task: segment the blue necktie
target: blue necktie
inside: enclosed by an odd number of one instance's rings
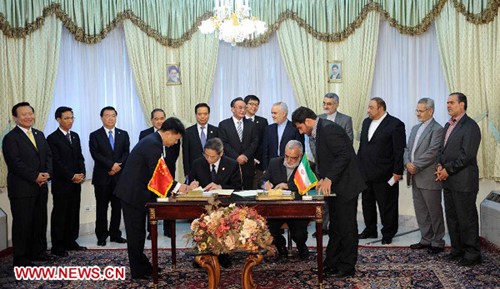
[[[113,151],[114,149],[114,140],[113,133],[110,129],[109,134],[108,138],[112,149]]]
[[[212,164],[211,176],[212,182],[215,182],[216,175],[215,164]]]
[[[205,127],[201,127],[200,140],[201,140],[202,148],[204,148],[206,143],[207,137],[206,139],[206,135],[204,131]]]

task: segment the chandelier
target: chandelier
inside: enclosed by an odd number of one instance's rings
[[[243,41],[262,34],[267,30],[266,23],[257,19],[251,15],[251,9],[249,5],[249,0],[215,0],[214,16],[207,20],[203,21],[201,25],[198,27],[201,33],[206,34],[211,34],[218,30],[219,39],[229,43],[233,46]]]

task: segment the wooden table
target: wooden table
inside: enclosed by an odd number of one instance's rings
[[[324,201],[320,200],[304,201],[300,200],[284,201],[256,201],[255,199],[238,197],[233,195],[232,197],[223,197],[218,199],[223,207],[231,203],[235,203],[240,206],[254,207],[260,215],[266,218],[301,219],[310,218],[316,222],[317,263],[318,269],[318,283],[321,289],[323,286],[323,260],[322,227],[323,209]],[[157,236],[158,238],[157,223],[158,220],[169,220],[174,221],[171,227],[171,239],[172,261],[175,270],[176,264],[176,235],[175,220],[180,219],[196,219],[202,214],[206,212],[204,206],[208,203],[204,202],[179,202],[174,198],[170,198],[170,202],[152,202],[145,204],[149,212],[149,221],[151,225],[152,259],[154,288],[158,288],[158,247]]]

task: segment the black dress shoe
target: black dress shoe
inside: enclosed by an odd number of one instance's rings
[[[152,234],[148,233],[147,238],[147,240],[151,240],[151,235]]]
[[[323,270],[324,274],[328,274],[331,275],[336,274],[340,271],[337,268],[328,266],[324,266]]]
[[[300,259],[303,260],[307,260],[310,255],[310,253],[307,246],[305,244],[301,246],[298,246],[299,256]]]
[[[392,238],[387,237],[383,237],[381,243],[384,244],[391,244],[392,242]]]
[[[457,261],[462,259],[463,255],[464,254],[456,253],[452,253],[454,252],[450,253],[444,256],[443,258],[450,261]]]
[[[127,243],[127,240],[122,237],[119,237],[115,238],[111,238],[110,241],[112,242],[119,243],[124,244],[122,243]]]
[[[43,253],[38,256],[32,258],[33,261],[50,261],[54,260],[54,258],[45,253]]]
[[[170,231],[164,231],[163,235],[169,238],[171,238],[171,234]]]
[[[64,250],[53,250],[52,249],[51,254],[54,255],[61,257],[66,257],[68,256],[68,252]]]
[[[355,275],[355,270],[350,270],[352,271],[339,271],[335,274],[333,274],[333,277],[338,278],[342,278],[351,277]]]
[[[377,233],[371,234],[367,232],[364,231],[358,235],[359,240],[360,239],[375,238],[379,237]]]
[[[98,240],[97,245],[100,246],[106,246],[106,240]]]
[[[438,254],[444,251],[444,248],[442,247],[436,247],[430,246],[432,247],[429,247],[427,251],[428,251],[429,254]]]
[[[218,256],[219,264],[224,268],[228,268],[232,266],[232,262],[231,259],[228,254],[221,254]]]
[[[151,275],[138,275],[134,276],[131,276],[132,279],[137,280],[149,280]]]
[[[66,250],[71,251],[83,251],[87,250],[87,247],[82,246],[78,245],[74,245],[72,246],[71,246],[67,248],[66,249]]]
[[[479,258],[471,259],[461,258],[463,259],[459,261],[458,265],[461,266],[465,266],[469,267],[474,265],[481,264],[482,262],[481,257],[477,257]]]
[[[329,230],[322,230],[322,236],[328,236],[329,232]],[[317,232],[314,232],[312,235],[313,238],[316,238]]]
[[[410,247],[412,249],[424,249],[432,247],[429,245],[425,245],[421,243],[414,243],[416,244],[411,244]]]
[[[282,245],[284,246],[277,246],[278,256],[282,258],[287,258],[288,256],[288,251],[286,247],[286,246]]]

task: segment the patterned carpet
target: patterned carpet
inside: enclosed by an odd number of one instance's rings
[[[360,247],[356,276],[345,279],[325,278],[324,288],[500,288],[500,249],[483,241],[482,248],[483,264],[469,268],[457,266],[456,263],[443,260],[442,256],[450,250],[436,256],[428,254],[424,251],[416,251],[408,248]],[[296,256],[285,261],[269,258],[254,268],[254,280],[261,289],[296,288],[317,288],[315,253],[306,261],[302,262]],[[128,279],[130,275],[127,270],[127,280],[121,281],[15,281],[11,265],[12,256],[0,258],[0,288],[151,288],[152,280],[133,281]],[[163,269],[160,275],[160,288],[207,288],[206,275],[204,269],[195,269],[192,265],[193,257],[184,250],[179,250],[177,269],[173,271],[171,267],[170,252],[163,249],[160,253],[160,265]],[[85,252],[71,252],[69,257],[60,258],[44,265],[57,266],[89,266],[96,265],[101,268],[111,265],[116,266],[128,266],[126,250],[90,250]],[[221,275],[221,288],[228,289],[241,288],[240,267],[234,265],[229,269],[223,269]],[[233,256],[233,264],[241,264],[243,256]]]

